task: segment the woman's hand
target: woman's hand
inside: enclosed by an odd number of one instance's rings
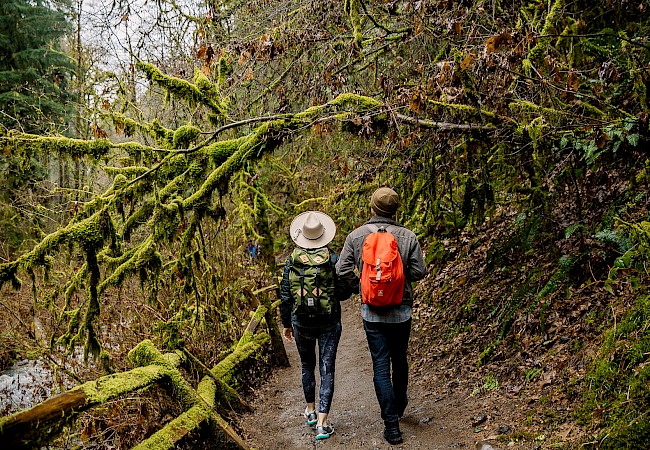
[[[294,342],[294,335],[293,328],[283,328],[282,334],[287,342],[292,343]]]

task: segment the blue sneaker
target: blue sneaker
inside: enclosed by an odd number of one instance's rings
[[[317,415],[315,411],[311,411],[311,412],[306,408],[303,414],[303,415],[307,421],[307,425],[312,426],[316,424],[318,420],[317,419]]]
[[[334,430],[332,426],[326,425],[322,425],[320,426],[316,426],[316,430],[317,434],[315,438],[317,440],[321,440],[329,438],[334,432]]]

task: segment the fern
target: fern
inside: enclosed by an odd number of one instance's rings
[[[594,235],[594,238],[603,243],[614,246],[621,254],[625,254],[629,250],[632,248],[632,244],[629,238],[623,231],[619,230],[602,230]]]

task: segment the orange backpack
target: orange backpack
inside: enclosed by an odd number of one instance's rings
[[[403,266],[396,239],[388,230],[386,226],[379,226],[369,223],[368,227],[372,232],[365,238],[362,249],[361,293],[363,303],[380,307],[401,304],[405,283],[405,278]]]

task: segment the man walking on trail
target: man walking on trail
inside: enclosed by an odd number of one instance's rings
[[[426,274],[426,267],[418,240],[413,232],[396,222],[395,217],[400,203],[397,193],[388,187],[376,189],[371,198],[370,205],[373,215],[368,222],[351,232],[347,237],[336,267],[339,279],[351,289],[360,285],[362,299],[361,314],[373,365],[373,380],[376,394],[385,426],[383,436],[390,444],[395,445],[403,441],[399,423],[408,403],[407,393],[408,377],[407,346],[410,334],[413,293],[411,283],[422,279]],[[360,275],[355,275],[355,268]]]

